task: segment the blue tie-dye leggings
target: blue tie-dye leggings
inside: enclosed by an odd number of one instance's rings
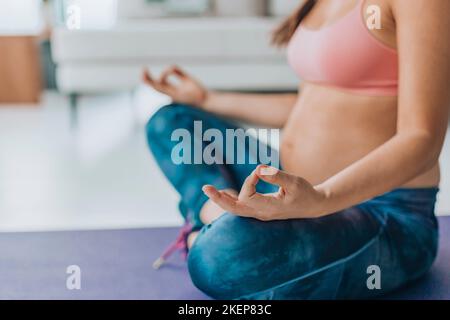
[[[227,129],[237,129],[236,125],[209,113],[185,105],[173,104],[161,109],[152,117],[147,126],[148,141],[153,154],[164,173],[181,196],[180,210],[184,218],[201,231],[188,257],[188,265],[191,277],[196,286],[211,297],[219,299],[334,299],[371,298],[396,289],[421,276],[429,269],[435,258],[437,250],[438,228],[434,212],[438,188],[410,189],[398,189],[356,206],[319,219],[300,219],[284,221],[263,222],[253,219],[243,218],[227,213],[209,225],[203,226],[198,215],[207,198],[201,189],[204,184],[211,184],[218,188],[239,190],[244,180],[255,168],[257,164],[213,164],[175,164],[172,158],[173,149],[178,142],[171,139],[174,130],[182,128],[193,134],[194,121],[202,121],[203,129],[214,128],[223,132]],[[273,192],[277,187],[262,183],[258,187],[258,192]]]

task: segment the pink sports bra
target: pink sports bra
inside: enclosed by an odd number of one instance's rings
[[[318,30],[305,29],[301,24],[294,34],[288,46],[288,58],[289,62],[298,75],[304,80],[313,83],[332,86],[358,94],[380,96],[396,96],[398,92],[398,55],[396,51],[376,39],[369,31],[364,21],[363,10],[364,1],[362,0],[356,7],[339,20]]]

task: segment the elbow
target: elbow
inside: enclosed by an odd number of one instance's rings
[[[440,154],[441,153],[444,140],[444,138],[441,138],[437,135],[427,131],[420,131],[418,132],[412,132],[406,135],[414,155],[416,156],[416,162],[421,172],[425,172],[431,170],[439,162]]]
[[[424,153],[424,171],[429,171],[439,163],[439,160],[444,140],[441,141],[435,137],[430,137],[424,142],[426,145]]]
[[[423,167],[423,172],[427,172],[433,169],[439,162],[439,155],[435,157],[432,157],[428,160],[425,163]]]

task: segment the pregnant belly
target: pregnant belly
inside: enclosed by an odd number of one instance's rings
[[[396,132],[397,115],[396,98],[390,97],[382,98],[357,96],[327,88],[310,86],[304,89],[284,129],[280,149],[281,163],[284,170],[306,179],[313,184],[319,184],[362,158],[394,136]],[[414,180],[406,186],[417,186],[436,185],[439,181],[439,172],[438,167]]]
[[[301,131],[286,130],[285,135],[283,136],[280,153],[282,167],[287,171],[302,177],[314,184],[318,184],[326,180],[340,171],[362,158],[384,142],[377,143],[374,139],[370,141],[356,141],[355,137],[348,137],[353,140],[347,139],[346,135],[340,134],[333,130],[326,129],[319,132],[312,130],[308,133]]]

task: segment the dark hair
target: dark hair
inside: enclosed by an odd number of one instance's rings
[[[306,0],[306,2],[302,3],[296,11],[291,15],[274,30],[272,38],[272,44],[279,47],[287,45],[291,38],[302,21],[310,12],[313,8],[317,1],[318,0]]]

